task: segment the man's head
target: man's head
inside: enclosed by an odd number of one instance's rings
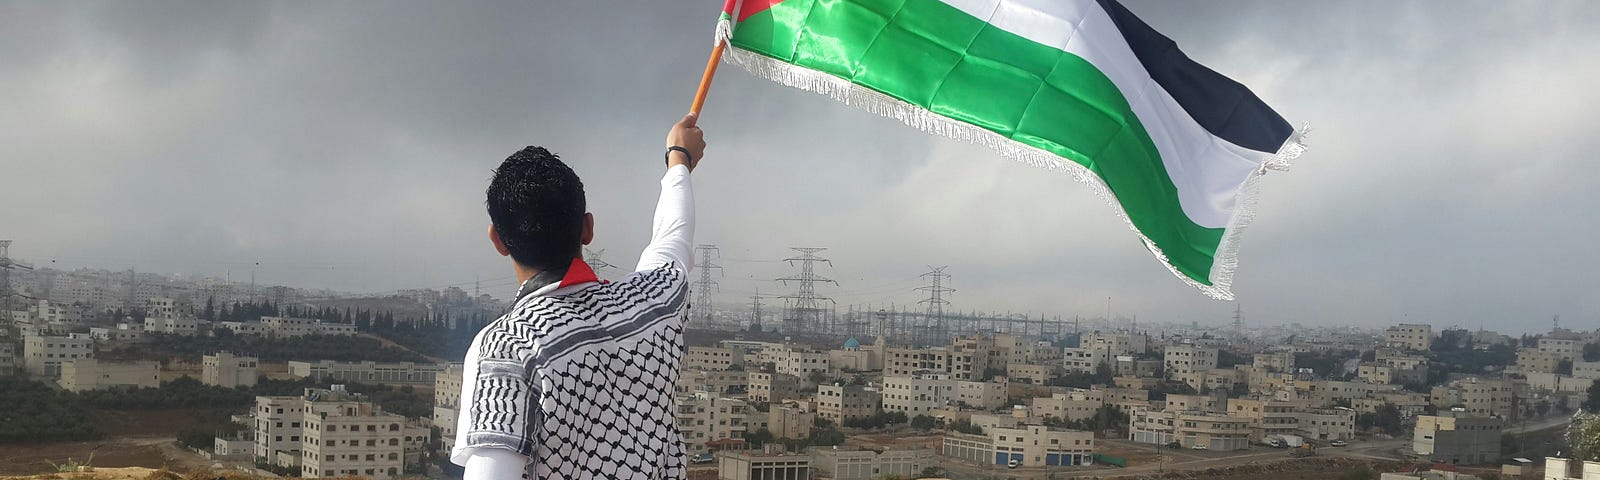
[[[530,146],[510,156],[495,170],[487,191],[486,205],[491,220],[490,237],[499,253],[510,257],[521,266],[539,270],[560,269],[566,267],[581,254],[581,248],[593,239],[593,218],[586,211],[586,201],[582,183],[576,174],[554,154],[541,147]]]

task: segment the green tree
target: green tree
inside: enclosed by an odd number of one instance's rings
[[[930,416],[920,414],[910,419],[910,426],[913,428],[925,430],[931,429],[935,427],[937,423],[936,419]]]
[[[1580,461],[1600,461],[1600,415],[1589,413],[1581,413],[1574,416],[1568,428],[1565,440],[1573,458]],[[1591,387],[1590,392],[1592,401],[1596,390]]]
[[[1365,466],[1360,466],[1347,471],[1340,475],[1339,480],[1373,480],[1378,478],[1379,476],[1376,472]]]

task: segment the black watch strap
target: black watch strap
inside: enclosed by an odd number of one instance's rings
[[[666,163],[670,164],[670,156],[673,151],[682,152],[685,156],[689,163],[693,163],[693,158],[691,153],[686,148],[679,146],[668,146],[664,155]]]

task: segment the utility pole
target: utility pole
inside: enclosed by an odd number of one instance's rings
[[[805,247],[795,247],[791,249],[799,252],[800,256],[784,259],[793,267],[798,261],[801,271],[797,276],[784,277],[777,279],[787,285],[789,280],[798,282],[798,291],[791,295],[779,297],[784,299],[787,307],[783,320],[783,332],[787,334],[804,331],[819,333],[823,332],[824,311],[821,307],[822,302],[834,303],[833,298],[818,296],[815,291],[815,283],[831,283],[837,286],[838,282],[816,274],[813,266],[817,263],[827,263],[831,268],[831,261],[816,255],[827,248]]]
[[[708,328],[711,324],[712,305],[711,296],[712,290],[719,290],[717,282],[712,279],[711,274],[712,270],[717,270],[720,277],[722,267],[711,262],[720,254],[716,245],[703,244],[696,246],[696,262],[700,272],[700,277],[695,283],[695,303],[692,307],[699,311],[693,317],[698,319],[700,328]]]
[[[944,271],[948,266],[930,267],[930,271],[919,276],[928,280],[931,284],[914,289],[929,293],[929,298],[918,302],[927,306],[925,321],[926,325],[920,332],[918,343],[922,345],[936,345],[949,341],[944,309],[950,302],[945,298],[945,294],[956,292],[955,290],[944,286],[944,281],[952,277]]]
[[[1236,302],[1236,307],[1234,312],[1232,326],[1234,331],[1235,339],[1242,339],[1244,335],[1244,328],[1242,310],[1242,306]]]
[[[21,294],[13,293],[10,274],[12,269],[32,270],[32,267],[13,261],[9,256],[9,247],[13,240],[0,240],[0,314],[8,315],[11,310],[11,300],[13,296],[21,297]]]

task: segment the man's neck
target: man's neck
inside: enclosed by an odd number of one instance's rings
[[[519,263],[513,262],[515,273],[518,279],[518,285],[525,283],[530,279],[537,275],[542,270],[524,266]]]

